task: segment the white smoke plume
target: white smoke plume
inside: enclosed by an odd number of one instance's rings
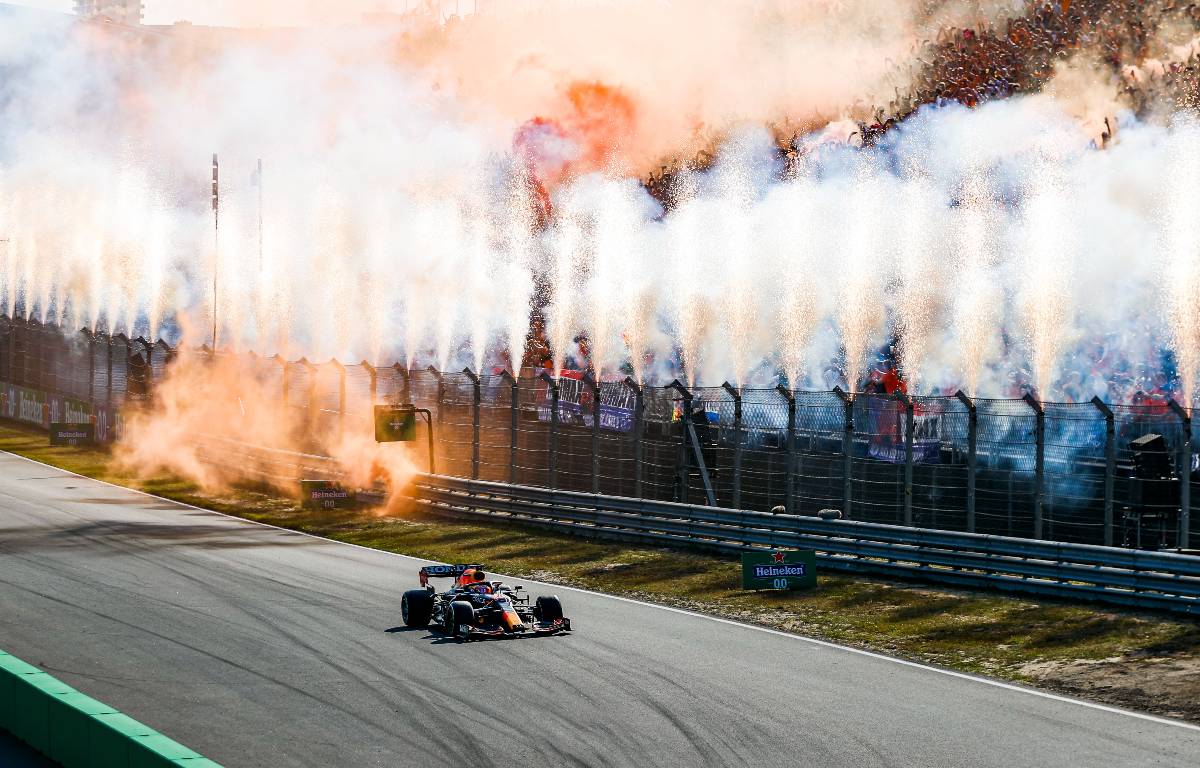
[[[1051,93],[980,107],[927,107],[870,150],[845,145],[844,118],[907,85],[896,62],[948,18],[997,20],[1010,3],[785,2],[750,5],[726,0],[717,3],[551,4],[536,17],[499,6],[452,25],[420,20],[394,27],[336,27],[209,36],[115,30],[44,16],[7,16],[0,31],[0,299],[6,312],[194,344],[209,343],[214,309],[221,346],[270,354],[477,369],[511,364],[523,341],[532,302],[544,304],[555,365],[582,364],[581,336],[602,376],[618,376],[626,362],[646,382],[682,375],[693,384],[773,385],[781,370],[794,388],[858,387],[891,343],[916,391],[1012,395],[1023,385],[1044,397],[1127,396],[1110,365],[1131,379],[1161,370],[1168,337],[1183,346],[1187,295],[1161,275],[1191,275],[1196,245],[1170,206],[1189,190],[1159,183],[1198,139],[1187,124],[1140,124],[1126,111],[1106,150],[1095,146],[1096,114]],[[712,142],[717,150],[710,169],[680,174],[669,213],[634,180],[647,166]],[[778,120],[793,117],[801,157],[786,170],[776,149]],[[209,200],[211,154],[221,157],[219,231]]]

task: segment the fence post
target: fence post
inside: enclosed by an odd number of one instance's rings
[[[897,390],[895,394],[896,399],[905,407],[905,454],[904,477],[904,500],[903,515],[904,525],[910,527],[914,524],[913,517],[913,434],[915,426],[914,401],[905,393]]]
[[[1179,527],[1177,549],[1190,549],[1190,484],[1191,462],[1191,417],[1188,411],[1177,403],[1174,399],[1170,399],[1167,404],[1175,414],[1179,416],[1183,433],[1180,449],[1179,470],[1181,487]]]
[[[290,375],[287,361],[278,353],[271,358],[280,365],[281,373],[281,401],[286,410],[289,403]]]
[[[298,362],[305,368],[308,374],[308,386],[306,395],[307,405],[306,420],[308,437],[313,437],[314,429],[319,411],[319,407],[317,403],[317,382],[318,370],[316,366],[308,361],[306,357],[302,357]]]
[[[582,381],[590,388],[593,398],[593,421],[591,435],[592,466],[591,471],[591,488],[593,494],[599,494],[599,441],[600,419],[600,391],[599,384],[590,372],[585,372],[582,377]]]
[[[510,384],[510,414],[511,418],[510,431],[510,460],[509,483],[513,485],[517,483],[518,420],[519,416],[519,387],[517,379],[508,370],[503,370],[500,376]]]
[[[367,372],[369,379],[369,403],[373,409],[377,399],[377,371],[371,364],[364,360],[358,364]],[[371,415],[373,421],[373,411]]]
[[[145,364],[142,370],[142,384],[144,392],[144,396],[148,399],[153,395],[153,381],[152,346],[150,342],[143,337],[138,337],[136,342],[140,344],[145,352]]]
[[[743,453],[743,411],[742,398],[738,389],[726,381],[722,384],[722,388],[730,395],[734,402],[734,444],[732,482],[732,508],[741,509],[741,469]]]
[[[472,405],[472,472],[471,477],[474,481],[479,479],[480,453],[480,421],[481,399],[481,385],[479,376],[468,367],[463,369],[462,373],[471,381],[473,390]]]
[[[1114,521],[1114,485],[1116,460],[1115,439],[1115,420],[1113,411],[1097,396],[1090,401],[1093,405],[1103,416],[1105,420],[1105,457],[1106,463],[1104,489],[1104,546],[1112,546],[1114,537],[1113,525]]]
[[[843,457],[843,519],[850,519],[852,504],[852,465],[854,418],[853,413],[854,395],[846,393],[839,387],[835,387],[832,392],[843,402],[844,412]]]
[[[397,375],[401,378],[403,383],[398,397],[400,404],[414,404],[411,395],[411,379],[409,370],[400,363],[395,363],[393,367]]]
[[[1035,478],[1034,501],[1034,527],[1033,538],[1042,540],[1044,531],[1043,508],[1045,461],[1045,411],[1041,403],[1029,393],[1025,393],[1022,399],[1034,410],[1036,416],[1035,429]]]
[[[786,455],[785,509],[788,514],[794,514],[795,468],[796,403],[794,393],[782,385],[777,385],[776,391],[785,398],[788,404],[788,415]]]
[[[106,334],[107,358],[107,378],[106,397],[105,401],[111,417],[111,412],[113,401],[113,388],[112,384],[113,372],[113,337]]]
[[[967,519],[967,530],[973,534],[976,530],[976,493],[978,417],[977,408],[973,401],[960,389],[954,395],[967,408],[968,418],[967,491],[966,507]]]
[[[94,406],[96,401],[95,392],[95,338],[93,333],[86,328],[82,330],[87,340],[88,346],[89,367],[88,374],[88,393],[87,400]],[[11,343],[10,345],[10,356],[11,354]]]
[[[688,426],[690,422],[693,396],[679,380],[675,379],[666,387],[678,392],[682,398],[681,433],[679,466],[680,478],[678,502],[687,504],[690,466]]]
[[[425,369],[437,380],[436,399],[436,422],[438,426],[438,434],[442,435],[441,441],[445,441],[445,433],[443,428],[444,422],[444,408],[443,403],[445,396],[445,387],[443,374],[438,369],[430,365]],[[407,377],[405,378],[406,389],[410,390],[411,380]],[[440,448],[440,440],[436,445]],[[433,431],[431,424],[430,429],[432,435]],[[447,463],[450,461],[447,456]]]
[[[544,370],[538,377],[545,381],[549,387],[551,406],[548,448],[548,489],[555,490],[557,467],[557,430],[559,419],[559,386],[557,380]]]
[[[347,403],[346,386],[346,373],[345,368],[337,359],[331,359],[331,363],[337,372],[338,378],[338,412],[339,416],[338,425],[338,432],[339,440],[344,439]]]
[[[437,422],[440,428],[444,422],[444,409],[443,402],[445,398],[445,389],[444,376],[436,367],[429,365],[426,370],[435,377],[437,384],[436,401],[437,399]]]
[[[642,387],[631,377],[627,377],[624,381],[625,386],[632,390],[635,396],[634,423],[634,498],[643,498],[643,431],[644,397]]]

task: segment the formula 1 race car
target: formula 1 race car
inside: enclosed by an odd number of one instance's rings
[[[555,596],[539,596],[531,607],[523,586],[511,587],[499,581],[489,581],[481,565],[438,565],[422,567],[419,572],[421,588],[406,591],[402,597],[401,608],[403,622],[407,627],[420,628],[432,624],[446,635],[465,642],[478,637],[533,635],[549,635],[571,630],[571,620],[564,617],[559,599]],[[454,583],[446,592],[437,592],[429,582],[430,578],[454,578]]]

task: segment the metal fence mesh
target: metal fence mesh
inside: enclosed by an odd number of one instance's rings
[[[349,430],[368,433],[374,405],[411,403],[431,411],[438,473],[578,491],[764,510],[782,507],[807,516],[831,508],[864,521],[1065,541],[1159,548],[1181,544],[1181,517],[1190,516],[1197,477],[1196,434],[1185,410],[1169,405],[1040,404],[1033,401],[924,397],[911,399],[864,393],[851,398],[838,391],[790,393],[776,389],[637,387],[630,382],[604,381],[596,387],[581,374],[569,373],[551,383],[541,371],[525,370],[520,377],[410,370],[401,365],[320,363],[245,356],[246,369],[304,425],[296,440],[314,450],[341,439]],[[66,334],[52,324],[0,316],[0,382],[13,386],[116,407],[152,401],[171,371],[177,352],[166,344],[84,331]],[[424,458],[424,426],[413,449],[419,465]]]

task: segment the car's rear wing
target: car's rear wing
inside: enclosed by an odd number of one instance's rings
[[[422,567],[419,571],[419,577],[421,586],[427,586],[429,578],[456,578],[469,569],[474,569],[483,570],[483,566],[478,564],[460,564],[456,565],[434,565]]]

